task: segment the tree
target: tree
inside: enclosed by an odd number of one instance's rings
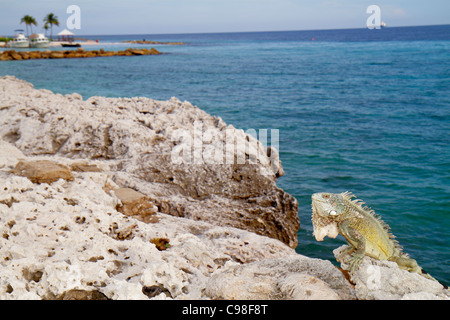
[[[46,23],[45,22],[43,29],[44,27],[45,33],[46,37],[47,36],[47,32],[49,28],[49,25]]]
[[[33,25],[37,26],[37,22],[36,22],[35,18],[29,15],[25,15],[21,20],[20,23],[25,23],[27,32],[27,36],[29,34],[28,31],[28,26],[30,26],[31,30],[31,34],[32,32],[32,25]]]
[[[51,33],[50,38],[52,41],[52,29],[53,25],[59,26],[59,24],[58,17],[53,14],[54,13],[49,13],[44,19],[44,21],[46,25],[50,25],[50,31]]]

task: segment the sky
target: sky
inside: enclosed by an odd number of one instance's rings
[[[33,16],[39,25],[33,28],[33,32],[43,32],[43,19],[46,14],[53,13],[59,18],[60,26],[53,29],[54,34],[67,27],[67,21],[71,16],[66,9],[71,5],[77,5],[80,9],[80,29],[71,30],[78,35],[123,34],[157,34],[258,31],[305,30],[354,28],[366,28],[366,20],[371,15],[365,12],[369,5],[378,5],[381,10],[381,20],[386,22],[388,26],[404,26],[450,24],[450,0],[307,0],[129,0],[125,1],[111,0],[0,0],[0,35],[12,35],[15,29],[25,29],[25,25],[20,23],[20,19],[27,14]]]

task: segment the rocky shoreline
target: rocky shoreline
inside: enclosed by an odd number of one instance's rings
[[[84,100],[79,94],[61,95],[44,89],[36,90],[30,83],[7,76],[0,78],[0,232],[0,299],[346,299],[450,299],[450,293],[436,282],[400,269],[393,263],[376,261],[366,257],[350,283],[344,272],[325,260],[309,258],[295,252],[299,224],[296,199],[276,186],[277,178],[284,173],[275,151],[267,152],[259,141],[190,104],[174,98],[168,101],[158,101],[146,98],[114,98],[94,97]],[[199,124],[216,138],[205,141],[201,151],[204,160],[211,151],[218,150],[230,137],[235,143],[233,157],[249,159],[249,149],[241,147],[249,143],[256,160],[229,164],[190,163],[173,161],[173,150],[184,146],[186,140],[179,140],[179,130],[197,135],[195,128]]]
[[[148,55],[158,55],[162,53],[153,48],[149,49],[145,48],[137,49],[133,48],[129,48],[125,50],[115,51],[105,51],[104,49],[96,50],[85,50],[81,47],[76,50],[61,50],[29,51],[25,51],[7,50],[0,53],[0,61],[20,60],[39,59],[52,59],[75,58],[109,57],[112,56],[125,56]]]

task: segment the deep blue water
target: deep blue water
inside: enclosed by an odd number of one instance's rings
[[[226,122],[242,129],[279,129],[281,158],[286,174],[279,181],[278,185],[298,199],[301,224],[297,251],[308,256],[334,260],[332,250],[346,241],[341,237],[318,243],[312,236],[310,197],[313,192],[327,191],[336,192],[351,191],[373,208],[388,224],[405,250],[426,270],[441,281],[450,283],[450,25],[425,27],[389,28],[378,30],[357,29],[339,30],[209,34],[92,36],[85,38],[109,42],[130,39],[142,39],[187,42],[184,46],[153,46],[168,54],[156,56],[0,62],[0,75],[13,75],[31,82],[38,88],[46,88],[63,94],[77,92],[85,98],[94,95],[111,96],[143,96],[165,100],[175,96],[182,100],[188,100],[211,114],[222,117]],[[131,46],[123,44],[104,44],[94,48],[117,49]]]

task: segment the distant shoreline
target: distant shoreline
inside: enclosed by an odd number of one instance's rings
[[[89,40],[85,41],[75,41],[72,43],[77,43],[81,45],[82,46],[109,45],[120,44],[124,44],[121,42],[99,42],[92,40]],[[49,43],[49,47],[61,47],[62,44],[69,43],[66,41],[53,41]],[[6,42],[0,42],[0,48],[7,48],[6,46]]]
[[[81,41],[73,41],[73,43],[77,43],[83,46],[116,45],[121,45],[126,43],[137,44],[148,44],[169,45],[183,45],[186,43],[182,42],[162,42],[158,41],[140,40],[129,40],[121,41],[107,42],[91,40],[85,40]],[[59,47],[63,44],[65,44],[69,42],[67,41],[53,41],[49,43],[49,47]],[[0,42],[0,48],[7,48],[6,46],[6,42]]]
[[[110,45],[118,43],[116,42],[100,42],[102,43],[92,40],[89,40],[85,41],[73,41],[73,43],[77,43],[83,46],[102,45]],[[63,44],[68,43],[68,41],[53,41],[48,45],[51,47],[55,47],[60,46]]]
[[[139,40],[127,40],[123,41],[120,42],[124,43],[141,44],[155,44],[172,45],[183,45],[186,43],[182,42],[163,42],[157,41]]]

